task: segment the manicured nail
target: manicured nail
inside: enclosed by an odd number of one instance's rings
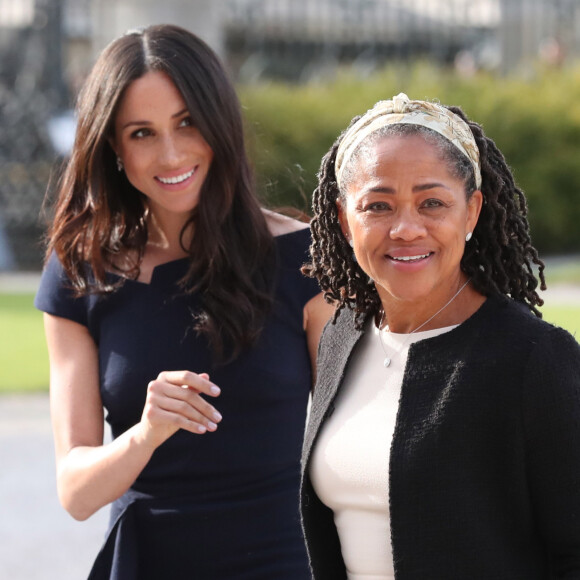
[[[209,429],[217,429],[217,424],[210,421],[209,420],[207,425]]]
[[[205,426],[203,425],[198,425],[197,429],[199,433],[205,433],[207,430]]]
[[[218,422],[222,420],[222,417],[220,413],[216,411],[213,414],[214,419]]]
[[[216,395],[220,394],[221,391],[220,388],[215,385],[212,385],[210,388],[211,395],[212,394]]]

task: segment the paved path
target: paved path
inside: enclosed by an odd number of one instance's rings
[[[550,286],[546,292],[539,292],[539,294],[545,301],[545,303],[550,305],[555,304],[562,305],[566,304],[576,305],[580,304],[580,285],[564,284],[556,284],[551,286]]]
[[[66,513],[59,503],[56,495],[54,456],[47,395],[33,395],[15,396],[5,395],[0,398],[0,578],[7,580],[81,580],[87,577],[92,562],[101,544],[107,523],[107,509],[102,510],[84,522],[78,522]]]

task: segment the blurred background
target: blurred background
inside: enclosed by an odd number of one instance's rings
[[[580,0],[220,0],[0,0],[0,396],[0,577],[16,580],[85,578],[100,543],[107,515],[100,512],[83,525],[72,521],[57,505],[47,396],[48,370],[41,315],[31,306],[43,258],[42,236],[51,213],[41,211],[45,195],[51,196],[49,182],[69,153],[75,128],[74,103],[79,88],[98,53],[110,41],[128,29],[161,22],[176,23],[197,33],[218,52],[236,83],[244,110],[249,145],[261,198],[272,207],[293,207],[308,212],[320,159],[353,116],[369,109],[376,101],[403,92],[416,99],[429,99],[460,106],[498,143],[528,199],[533,241],[548,264],[545,318],[577,333],[580,329]]]
[[[74,129],[73,107],[78,88],[98,53],[109,41],[128,29],[156,22],[175,22],[197,32],[220,54],[238,85],[248,121],[248,134],[262,196],[272,205],[297,205],[307,210],[321,156],[353,115],[365,111],[377,100],[404,91],[412,98],[428,98],[462,106],[499,143],[529,199],[535,244],[545,253],[568,253],[580,250],[579,160],[580,144],[580,2],[576,0],[223,0],[0,0],[0,270],[36,271],[41,266],[43,225],[39,212],[51,171],[69,150]]]

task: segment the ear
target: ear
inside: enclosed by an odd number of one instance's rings
[[[483,203],[483,193],[479,190],[477,190],[472,193],[467,205],[468,217],[467,215],[466,230],[468,232],[473,232],[477,223],[481,210]]]
[[[345,203],[343,199],[339,198],[335,201],[338,211],[338,218],[342,233],[346,240],[350,243],[352,239],[348,222],[346,215],[346,211],[344,207]]]
[[[113,152],[117,155],[118,155],[117,146],[117,144],[114,136],[109,136],[107,139],[107,141],[113,150]]]

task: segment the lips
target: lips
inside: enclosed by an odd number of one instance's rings
[[[187,172],[177,176],[173,177],[163,177],[157,176],[156,178],[162,183],[168,185],[172,185],[181,183],[191,177],[195,172],[195,168]]]
[[[434,252],[426,252],[426,253],[411,255],[403,255],[399,256],[387,255],[390,259],[397,262],[408,263],[412,263],[420,261],[429,257]]]

